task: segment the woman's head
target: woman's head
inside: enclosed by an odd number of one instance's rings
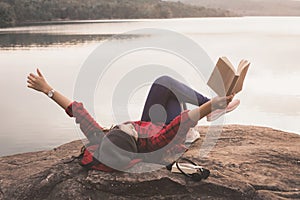
[[[116,129],[109,131],[103,139],[101,144],[100,146],[98,158],[100,162],[108,166],[109,167],[119,170],[125,169],[129,167],[132,160],[135,159],[135,155],[138,151],[137,145],[136,141],[134,137],[129,135],[121,130],[117,129]]]

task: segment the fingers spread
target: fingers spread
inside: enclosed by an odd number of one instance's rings
[[[32,88],[33,88],[33,85],[29,83],[27,86],[27,87]]]
[[[43,76],[39,69],[37,67],[37,72],[40,77],[44,77]]]
[[[27,77],[28,79],[34,82],[36,79],[33,75],[32,77],[30,73],[30,76]]]
[[[30,72],[29,77],[30,77],[34,79],[38,78],[37,77],[35,74],[31,73]]]

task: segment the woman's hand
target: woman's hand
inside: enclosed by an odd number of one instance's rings
[[[51,90],[52,90],[52,88],[47,82],[42,74],[38,68],[37,70],[37,74],[39,75],[36,75],[32,73],[29,74],[27,78],[28,87],[34,89],[34,90],[42,92],[46,94]]]
[[[232,94],[232,95],[224,97],[218,97],[218,96],[213,98],[212,101],[212,110],[221,109],[225,109],[230,102],[231,102],[235,95],[236,94]]]

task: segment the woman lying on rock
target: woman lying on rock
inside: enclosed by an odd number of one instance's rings
[[[27,77],[28,87],[47,95],[63,108],[70,117],[74,117],[90,143],[83,153],[81,164],[87,167],[109,172],[116,170],[122,171],[131,167],[135,164],[141,161],[148,162],[157,162],[165,156],[177,153],[183,153],[185,149],[184,144],[189,129],[195,126],[199,120],[206,116],[208,121],[215,119],[224,113],[224,108],[228,112],[236,108],[240,104],[238,100],[232,101],[234,94],[226,97],[216,97],[211,100],[182,83],[167,76],[163,76],[157,79],[153,84],[148,95],[140,121],[126,122],[116,126],[110,130],[106,130],[95,121],[83,106],[83,104],[70,100],[54,89],[48,84],[41,72],[37,68],[37,75],[32,73]],[[192,110],[184,110],[182,113],[182,103],[188,103],[200,106]],[[158,109],[161,105],[166,111],[160,112],[164,109]]]

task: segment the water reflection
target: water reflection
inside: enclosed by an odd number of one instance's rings
[[[47,47],[51,46],[72,45],[82,44],[84,43],[96,41],[100,41],[112,38],[113,39],[130,39],[135,38],[141,36],[135,35],[123,34],[119,35],[107,34],[86,34],[80,35],[76,34],[70,35],[53,34],[41,33],[23,33],[9,32],[0,33],[0,49],[16,48],[23,47]]]

